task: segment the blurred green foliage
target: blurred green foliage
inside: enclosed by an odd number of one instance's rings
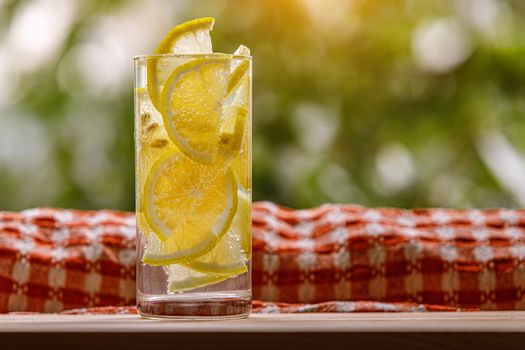
[[[39,206],[134,209],[132,55],[151,52],[170,27],[187,19],[211,15],[217,18],[212,36],[215,50],[230,53],[241,43],[251,47],[254,58],[253,103],[253,174],[254,200],[270,200],[294,207],[309,207],[328,202],[346,202],[374,206],[422,207],[427,206],[478,207],[525,206],[525,5],[524,1],[471,0],[394,0],[265,0],[138,1],[62,0],[12,1],[0,1],[0,209],[8,210]]]

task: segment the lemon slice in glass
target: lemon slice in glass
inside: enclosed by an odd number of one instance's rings
[[[165,270],[168,276],[168,290],[171,292],[181,292],[191,290],[202,287],[221,282],[234,276],[231,274],[224,274],[206,273],[193,270],[185,266],[178,264],[173,264],[165,267]]]
[[[230,64],[231,60],[226,56],[222,58],[211,58],[195,59],[177,67],[169,77],[164,87],[161,100],[163,120],[170,137],[183,153],[193,160],[206,164],[214,163],[218,152],[219,134],[223,113],[223,104],[228,82]]]
[[[238,205],[237,190],[237,183],[234,173],[228,166],[219,164],[208,166],[192,161],[179,152],[166,152],[153,166],[146,180],[141,208],[148,223],[154,234],[148,235],[147,247],[143,259],[144,263],[152,265],[165,265],[194,259],[210,251],[227,231],[232,221]]]
[[[249,194],[239,189],[237,211],[235,215],[231,226],[227,233],[222,237],[214,248],[206,254],[200,257],[185,263],[185,265],[194,270],[207,273],[226,274],[235,275],[243,273],[247,271],[246,261],[251,257],[251,213],[250,198]]]
[[[237,231],[241,247],[245,255],[245,259],[249,260],[251,258],[252,250],[252,231],[251,208],[251,194],[239,188],[238,193],[238,203],[237,214],[232,224],[233,229]]]
[[[221,124],[219,134],[219,151],[227,157],[233,157],[239,153],[242,144],[246,121],[248,117],[248,110],[243,106],[231,105],[233,106],[225,106],[224,111],[223,121]]]
[[[249,69],[250,65],[250,60],[235,60],[232,62],[231,73],[230,78],[228,82],[228,87],[227,89],[228,93],[232,92],[243,79],[247,79],[247,73]],[[234,56],[243,56],[250,57],[250,49],[244,45],[240,45],[238,49],[234,52]]]
[[[212,43],[210,35],[210,31],[213,29],[214,19],[210,17],[205,17],[189,21],[176,26],[169,31],[154,52],[156,54],[201,54],[212,53]],[[153,56],[148,59],[147,69],[148,73],[147,85],[149,95],[154,106],[160,111],[160,97],[163,86],[172,71],[179,62],[174,59],[170,61],[165,60],[161,62],[157,57]]]
[[[250,152],[250,144],[249,140],[251,132],[251,126],[249,109],[250,89],[250,84],[249,67],[250,61],[246,60],[233,60],[232,64],[233,68],[228,84],[229,91],[225,101],[225,111],[236,110],[238,113],[225,113],[224,124],[221,130],[235,130],[235,132],[225,133],[221,135],[220,140],[222,153],[224,154],[224,145],[234,145],[225,149],[233,155],[231,165],[243,189],[247,190],[251,188],[251,160],[249,156]],[[248,56],[250,53],[249,49],[241,45],[234,54]],[[234,122],[232,116],[236,118]]]

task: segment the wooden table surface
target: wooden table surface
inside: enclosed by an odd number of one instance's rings
[[[362,313],[340,314],[256,314],[245,320],[206,321],[183,321],[145,320],[136,315],[0,315],[0,349],[44,348],[57,349],[74,345],[76,349],[98,348],[104,343],[106,349],[141,349],[171,345],[183,349],[217,348],[222,349],[272,349],[276,348],[299,349],[320,349],[327,346],[348,348],[349,344],[353,344],[352,348],[378,349],[395,345],[417,349],[464,349],[468,347],[479,349],[525,349],[525,312],[485,312],[447,313]]]

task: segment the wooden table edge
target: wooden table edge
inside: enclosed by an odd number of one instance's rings
[[[495,311],[493,312],[450,312],[428,313],[346,313],[323,314],[319,313],[289,314],[253,314],[248,319],[216,321],[149,320],[142,319],[137,315],[60,315],[56,314],[8,315],[0,315],[0,334],[5,333],[364,333],[521,333],[525,333],[525,311]]]

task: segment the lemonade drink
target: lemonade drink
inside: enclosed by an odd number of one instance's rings
[[[172,29],[160,44],[155,54],[135,57],[135,83],[136,205],[138,240],[137,303],[139,312],[146,317],[202,318],[242,317],[250,313],[251,305],[251,60],[248,49],[242,45],[233,55],[212,53],[209,33],[213,26],[213,18],[204,18],[187,22]]]

